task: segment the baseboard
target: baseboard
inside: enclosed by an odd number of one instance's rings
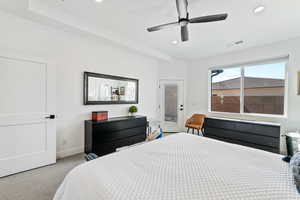
[[[57,152],[57,158],[59,158],[57,159],[66,157],[71,156],[77,154],[82,153],[84,152],[84,148],[83,146],[81,147],[75,147],[64,150]]]

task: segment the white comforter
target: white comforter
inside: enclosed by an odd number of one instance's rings
[[[69,173],[55,195],[54,200],[176,200],[295,200],[300,199],[300,195],[297,194],[288,165],[281,160],[282,156],[254,149],[213,140],[201,137],[181,133],[158,140],[124,150],[95,160],[84,164],[76,168]]]

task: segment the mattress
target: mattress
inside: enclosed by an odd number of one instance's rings
[[[78,166],[68,174],[55,195],[54,200],[176,200],[299,200],[300,196],[296,190],[288,164],[281,161],[282,156],[259,150],[183,133],[180,133],[117,152]]]

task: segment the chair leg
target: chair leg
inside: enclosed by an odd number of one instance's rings
[[[192,134],[194,134],[194,129],[193,127]]]
[[[190,129],[189,127],[187,130],[187,133],[189,133]]]
[[[204,136],[204,130],[203,129],[199,130],[201,131],[201,136]]]
[[[197,128],[197,132],[200,137],[200,135],[199,128],[198,130]]]

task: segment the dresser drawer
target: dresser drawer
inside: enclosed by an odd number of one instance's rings
[[[280,127],[277,126],[263,125],[258,124],[250,123],[235,121],[229,121],[225,120],[213,119],[207,118],[205,122],[205,126],[210,127],[212,127],[220,129],[233,130],[241,132],[253,133],[253,134],[271,137],[278,138],[280,137],[278,133],[280,131]]]
[[[269,126],[254,124],[241,123],[237,125],[237,130],[255,134],[258,135],[266,136],[270,137],[279,138],[280,136],[281,135],[277,133],[280,132],[280,127],[273,126]]]
[[[207,135],[209,136],[205,136],[207,137],[218,140],[220,140],[230,143],[241,145],[254,148],[267,151],[275,153],[279,153],[279,149],[274,147],[270,147],[263,145],[259,145],[255,144],[242,141],[235,140],[231,139],[225,138],[220,139],[220,137],[212,135]]]
[[[114,132],[122,130],[127,129],[144,126],[146,126],[147,123],[146,118],[138,118],[136,119],[124,120],[120,121],[104,123],[95,124],[93,125],[93,129],[94,133],[98,134],[110,132]]]
[[[141,142],[145,141],[146,137],[146,135],[136,135],[138,136],[134,136],[126,138],[119,140],[117,140],[113,142],[104,143],[102,144],[96,145],[93,151],[95,153],[99,156],[100,156],[115,152],[117,148],[124,147],[124,146],[128,146]]]
[[[234,140],[241,141],[254,144],[271,147],[274,148],[278,148],[279,146],[279,140],[275,138],[258,135],[250,134],[242,132],[240,132],[232,130],[221,130],[217,128],[209,127],[206,128],[206,129],[210,134],[221,138]]]
[[[111,132],[107,131],[99,130],[99,131],[94,133],[94,141],[98,144],[106,143],[111,141],[120,140],[120,139],[134,136],[139,135],[146,135],[146,130],[145,126],[140,126],[142,127],[137,127],[123,130]]]
[[[237,129],[237,124],[233,122],[229,121],[221,120],[217,120],[206,118],[205,121],[205,126],[210,127],[215,127],[221,129],[227,129],[231,130],[233,129]]]

